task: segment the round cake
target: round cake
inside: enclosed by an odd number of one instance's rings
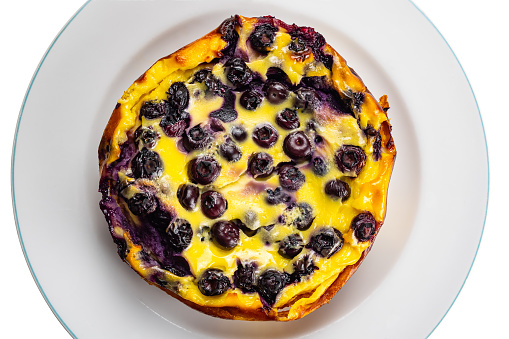
[[[104,132],[99,148],[101,206],[120,257],[144,279],[186,304],[206,314],[229,319],[285,321],[299,319],[328,302],[353,274],[369,251],[385,219],[387,190],[396,153],[387,112],[389,107],[386,95],[377,101],[341,56],[313,28],[287,24],[273,17],[248,18],[237,15],[224,21],[217,29],[155,63],[128,88],[117,103]]]

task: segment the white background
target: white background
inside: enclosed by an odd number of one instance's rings
[[[488,145],[490,164],[490,199],[484,233],[477,257],[467,280],[458,298],[436,330],[429,336],[433,339],[452,338],[509,338],[507,330],[509,296],[506,242],[509,238],[508,198],[509,186],[508,176],[509,152],[506,144],[509,136],[509,52],[509,2],[504,0],[414,0],[415,4],[425,13],[446,39],[462,65],[476,96],[484,124]],[[10,190],[10,163],[14,133],[19,111],[32,76],[46,50],[60,30],[82,4],[82,0],[14,1],[1,0],[0,5],[0,84],[2,125],[0,159],[4,159],[0,168],[3,188],[0,193],[0,211],[3,216],[1,237],[2,249],[2,263],[0,269],[0,286],[1,332],[8,338],[70,338],[67,333],[50,310],[39,291],[27,267],[19,242],[13,217]]]

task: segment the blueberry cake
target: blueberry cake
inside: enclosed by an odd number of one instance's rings
[[[385,217],[387,190],[396,152],[387,115],[389,106],[386,95],[377,101],[341,56],[313,28],[287,24],[273,17],[248,18],[237,15],[226,20],[214,31],[157,62],[130,86],[118,102],[105,129],[99,148],[101,206],[120,257],[144,279],[186,304],[206,314],[229,319],[285,321],[299,319],[328,302],[353,274],[369,251]]]

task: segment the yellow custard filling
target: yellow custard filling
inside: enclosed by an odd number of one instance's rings
[[[277,27],[269,50],[265,53],[252,53],[250,38],[257,26],[256,19],[242,18],[243,26],[234,28],[238,35],[237,49],[244,58],[245,66],[264,83],[271,69],[277,68],[286,74],[292,87],[299,87],[304,77],[323,77],[328,87],[325,91],[336,91],[345,101],[354,93],[362,93],[362,100],[351,114],[340,113],[330,104],[319,105],[312,110],[294,106],[298,99],[295,90],[290,89],[283,100],[275,102],[262,95],[256,109],[246,109],[239,98],[248,88],[232,91],[237,119],[221,122],[222,130],[215,131],[212,141],[203,149],[187,151],[179,142],[182,138],[168,136],[161,124],[161,117],[147,118],[140,113],[145,102],[163,102],[168,99],[168,91],[172,84],[181,83],[188,89],[189,101],[185,109],[191,118],[188,128],[210,124],[210,114],[227,105],[226,96],[212,95],[205,81],[195,81],[196,71],[206,69],[223,84],[232,86],[228,76],[228,66],[220,59],[222,51],[227,45],[220,35],[210,34],[196,45],[187,46],[169,57],[160,60],[124,93],[117,107],[119,118],[110,143],[106,165],[113,164],[120,156],[120,145],[128,141],[135,131],[141,128],[149,129],[159,135],[156,143],[149,146],[137,146],[138,152],[145,147],[156,153],[162,164],[162,171],[154,178],[135,180],[139,183],[123,189],[117,202],[135,227],[150,227],[143,224],[143,218],[130,211],[129,200],[148,186],[159,203],[176,217],[188,221],[192,228],[192,239],[180,253],[189,265],[192,276],[178,276],[156,265],[147,265],[143,245],[135,242],[132,234],[120,225],[114,225],[113,233],[126,241],[128,254],[125,259],[140,275],[148,280],[155,274],[168,283],[166,287],[181,297],[198,305],[216,307],[235,307],[241,309],[268,309],[256,291],[243,291],[232,282],[239,263],[256,262],[256,277],[272,269],[292,275],[298,260],[311,259],[315,268],[311,273],[285,285],[278,293],[271,307],[275,309],[287,307],[285,320],[300,318],[307,305],[315,303],[346,267],[357,263],[365,250],[371,246],[371,240],[358,241],[351,226],[355,218],[362,213],[370,213],[379,224],[385,216],[386,195],[395,151],[385,148],[375,149],[376,138],[366,134],[366,127],[382,133],[384,123],[389,127],[387,116],[362,83],[350,70],[343,59],[326,44],[323,52],[332,54],[333,67],[328,67],[311,52],[297,53],[289,46],[299,42],[282,27]],[[267,190],[275,190],[282,185],[276,169],[269,177],[255,178],[250,172],[249,161],[256,152],[265,152],[272,158],[274,165],[289,163],[300,171],[305,179],[298,189],[286,192],[296,204],[304,202],[310,206],[314,217],[309,228],[300,230],[294,227],[297,210],[284,203],[271,204],[267,199]],[[211,189],[221,194],[227,202],[227,207],[220,217],[213,219],[204,215],[199,200],[196,208],[190,209],[182,205],[178,193],[181,185],[196,185],[202,193]],[[308,159],[296,161],[285,152],[284,139],[299,130],[311,140],[314,156],[320,156],[328,165],[326,173],[316,174]],[[209,238],[206,233],[217,222],[237,219],[244,222],[257,234],[249,236],[240,230],[237,245],[225,250]],[[214,158],[220,166],[220,172],[211,184],[198,184],[189,176],[189,163],[200,155]],[[330,256],[320,255],[309,242],[323,228],[336,229],[342,236],[342,247]],[[220,270],[232,283],[228,289],[219,295],[209,296],[203,294],[198,283],[203,273],[210,268]],[[343,170],[336,164],[338,151],[345,145],[359,147],[365,156],[364,164],[358,173]],[[219,154],[219,147],[229,140],[234,126],[242,126],[247,132],[247,139],[235,141],[241,155],[237,161],[229,161]],[[251,135],[257,127],[268,123],[275,128],[279,137],[269,148],[261,147]],[[280,255],[280,243],[290,235],[298,235],[303,241],[302,251],[291,258]],[[285,109],[295,109],[301,126],[292,129],[282,128],[275,117]],[[338,179],[349,186],[349,197],[344,200],[325,193],[325,184]],[[119,170],[118,181],[134,183],[130,167]],[[388,136],[378,134],[384,146]],[[304,296],[292,303],[298,295]]]

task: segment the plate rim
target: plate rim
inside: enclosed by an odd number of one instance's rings
[[[69,26],[76,18],[93,0],[87,0],[70,18],[57,34],[43,55],[31,79],[27,89],[19,112],[14,135],[11,158],[11,197],[13,209],[13,214],[19,241],[21,246],[24,257],[30,272],[42,296],[54,315],[67,332],[74,338],[78,338],[61,317],[52,304],[41,285],[35,273],[27,253],[18,219],[18,214],[16,206],[16,199],[14,182],[15,174],[15,162],[16,148],[21,120],[23,116],[25,105],[29,96],[34,82],[39,72],[47,57],[60,37]],[[413,6],[426,20],[437,33],[446,45],[458,65],[469,88],[475,103],[476,110],[478,114],[481,126],[485,149],[486,159],[486,172],[487,176],[486,189],[486,200],[484,217],[478,243],[472,261],[464,279],[460,287],[451,303],[439,321],[433,328],[426,337],[427,339],[442,322],[454,304],[462,290],[469,276],[476,259],[483,236],[488,212],[490,185],[490,176],[489,151],[486,136],[486,132],[477,99],[467,75],[454,51],[440,31],[419,7],[411,0],[404,0]]]
[[[21,232],[16,204],[14,181],[15,175],[14,168],[17,142],[19,131],[21,121],[25,107],[28,98],[34,82],[39,72],[47,57],[60,37],[68,27],[92,0],[87,0],[69,19],[60,30],[52,41],[43,55],[31,79],[22,102],[22,104],[19,112],[14,135],[11,157],[11,197],[14,219],[19,242],[21,246],[24,258],[29,269],[31,275],[36,285],[44,300],[54,315],[62,326],[73,338],[78,338],[61,317],[52,304],[41,285],[34,271],[27,253]]]
[[[481,126],[483,134],[486,157],[487,172],[486,193],[485,213],[478,244],[471,263],[463,282],[451,303],[439,321],[425,338],[429,338],[431,335],[442,322],[449,312],[459,296],[469,276],[476,259],[482,240],[485,228],[488,211],[489,200],[490,182],[489,151],[486,136],[486,132],[483,121],[478,102],[468,77],[463,67],[454,51],[446,39],[439,30],[429,18],[412,0],[408,0],[413,6],[426,20],[439,35],[453,56],[461,70],[470,90],[475,103],[477,112],[479,116]]]

